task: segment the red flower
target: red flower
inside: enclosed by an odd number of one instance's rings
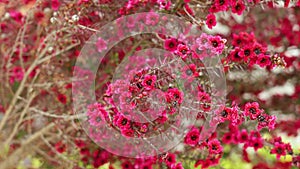
[[[285,156],[286,154],[286,148],[285,144],[276,142],[274,145],[273,149],[271,149],[270,153],[272,154],[276,154],[276,158],[279,159],[280,159],[281,156]]]
[[[207,14],[206,20],[206,24],[210,30],[211,28],[212,30],[212,27],[216,26],[217,22],[216,20],[216,16],[213,14],[209,14],[208,16]]]
[[[198,144],[200,137],[200,132],[197,128],[193,127],[187,134],[185,137],[184,142],[186,144],[192,146],[194,146]]]
[[[62,104],[66,104],[67,102],[67,97],[63,94],[59,93],[57,96],[58,102],[59,100]]]
[[[59,0],[51,0],[51,5],[53,10],[57,11],[61,4],[60,4]]]
[[[173,164],[171,167],[171,169],[184,169],[182,165],[182,163],[176,163],[178,164]]]
[[[60,141],[55,144],[55,148],[58,153],[62,153],[66,151],[66,145],[61,142],[63,141]]]
[[[169,88],[165,94],[166,100],[168,103],[172,103],[175,106],[178,104],[176,103],[181,104],[183,100],[183,93],[176,88],[171,88],[170,90]]]
[[[235,14],[241,15],[245,9],[245,5],[243,1],[234,2],[233,0],[232,6],[232,10],[231,8],[232,12],[233,13],[237,13]]]
[[[232,133],[225,133],[223,136],[222,141],[223,143],[228,144],[232,143],[233,139]]]
[[[256,102],[251,102],[253,103],[247,102],[249,103],[246,103],[244,111],[244,115],[247,116],[249,116],[251,120],[253,120],[257,119],[257,117],[263,112],[260,108],[259,110],[259,104]]]
[[[259,53],[258,58],[256,62],[256,64],[257,64],[261,67],[266,67],[270,65],[271,65],[271,59],[269,55],[260,54]]]
[[[144,78],[143,82],[142,83],[142,84],[146,90],[149,90],[154,89],[156,80],[156,76],[154,75],[146,75]]]
[[[257,138],[252,140],[248,142],[250,142],[250,147],[253,147],[255,151],[256,151],[261,148],[263,147],[263,140],[261,138]]]
[[[159,20],[159,15],[157,13],[153,12],[149,12],[146,17],[146,24],[149,25],[155,26],[158,22]]]
[[[214,140],[208,142],[209,153],[214,154],[221,154],[223,152],[223,148],[218,140],[214,139]]]
[[[121,129],[126,129],[130,127],[130,121],[126,118],[124,116],[120,115],[121,116],[117,116],[116,125]]]
[[[122,169],[134,169],[134,165],[129,161],[126,161],[121,164]]]
[[[242,50],[238,47],[234,48],[236,49],[231,50],[230,54],[228,55],[228,59],[231,61],[235,62],[239,62],[243,60],[242,56],[239,55],[239,52]]]
[[[188,46],[181,44],[180,44],[177,46],[177,50],[176,48],[175,54],[179,55],[182,59],[186,59],[187,57],[191,52]]]
[[[178,43],[177,39],[173,38],[169,38],[171,39],[166,39],[164,43],[164,48],[169,51],[173,51],[172,52],[176,50],[178,45]]]
[[[248,132],[244,129],[240,132],[239,132],[237,137],[239,142],[242,143],[244,143],[248,141]]]
[[[101,52],[107,49],[107,45],[106,40],[105,42],[102,38],[98,38],[97,43],[96,41],[96,45],[98,52]]]

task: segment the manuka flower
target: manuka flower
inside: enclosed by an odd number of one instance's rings
[[[95,126],[96,126],[96,127],[101,125],[106,118],[107,118],[108,114],[104,107],[99,103],[95,103],[95,104],[90,105],[89,104],[87,113],[88,119],[88,121],[90,125]]]
[[[186,59],[191,52],[188,46],[183,44],[179,44],[177,47],[176,52],[175,50],[175,54],[179,55],[182,59]]]
[[[166,39],[164,43],[164,48],[167,50],[172,52],[176,50],[178,45],[178,43],[177,39],[173,38],[168,38],[170,39]]]
[[[231,7],[232,13],[237,13],[235,14],[241,15],[245,9],[245,5],[243,1],[239,0],[238,1],[234,1],[232,2]]]
[[[97,43],[96,41],[96,45],[98,52],[101,52],[107,49],[107,45],[106,40],[105,42],[102,38],[98,38]]]
[[[276,158],[279,159],[280,159],[281,156],[285,156],[286,155],[286,151],[285,149],[286,147],[284,143],[282,143],[276,142],[274,145],[273,149],[271,149],[270,153],[272,154],[276,154]]]
[[[198,144],[200,137],[200,132],[197,128],[193,127],[187,134],[185,137],[184,142],[186,144],[192,146],[194,146]]]
[[[261,54],[260,54],[256,57],[258,57],[256,61],[256,65],[257,64],[261,67],[266,67],[270,65],[271,65],[271,59],[269,55]]]
[[[209,153],[214,154],[221,154],[223,152],[223,148],[218,140],[215,139],[208,142]]]
[[[183,68],[182,77],[184,79],[186,79],[190,82],[194,80],[194,78],[198,77],[199,75],[198,70],[197,72],[197,68],[195,64],[190,64],[188,65]]]
[[[209,42],[212,52],[216,54],[220,54],[222,53],[225,46],[225,44],[226,40],[221,38],[220,36],[210,36],[209,38]]]
[[[259,104],[256,102],[251,102],[253,103],[247,102],[249,103],[246,103],[244,111],[244,115],[247,116],[249,116],[251,120],[253,120],[257,119],[259,115],[263,112],[260,108],[259,110]]]
[[[213,14],[209,14],[208,16],[207,14],[206,20],[206,24],[209,29],[212,29],[215,25],[216,27],[217,21],[216,20],[216,16]]]
[[[157,80],[156,75],[147,75],[144,77],[144,81],[143,79],[142,84],[146,90],[150,90],[154,89],[156,80],[156,78]]]
[[[169,88],[165,94],[166,100],[169,103],[173,104],[175,107],[177,104],[181,104],[183,100],[183,93],[176,88],[170,88],[170,90]]]

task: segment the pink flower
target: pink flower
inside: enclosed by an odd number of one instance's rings
[[[210,36],[209,39],[209,43],[211,47],[213,53],[214,52],[216,54],[221,54],[225,46],[225,44],[226,40],[221,38],[220,36]]]
[[[213,14],[209,14],[206,18],[206,24],[210,30],[211,28],[212,30],[212,27],[216,26],[217,22],[216,20],[216,16]]]
[[[11,75],[10,76],[10,80],[9,80],[12,85],[14,82],[18,82],[22,81],[22,80],[24,76],[24,69],[23,71],[22,67],[17,66],[15,67],[10,71]]]
[[[262,128],[267,127],[270,129],[268,130],[273,130],[275,128],[276,120],[276,116],[271,116],[267,114],[262,114],[257,117],[258,123],[257,129],[260,131]]]
[[[263,140],[260,138],[254,138],[256,139],[251,139],[253,140],[249,141],[250,145],[250,147],[253,147],[255,151],[256,151],[261,148],[263,147]]]
[[[124,161],[121,165],[122,169],[134,169],[134,165],[129,161]]]
[[[187,134],[185,137],[184,142],[186,144],[192,146],[196,146],[198,144],[200,137],[200,131],[195,127],[193,127]]]
[[[133,137],[134,135],[134,130],[130,128],[121,128],[121,134],[124,136],[129,137]]]
[[[171,5],[171,1],[167,0],[157,0],[157,2],[160,6],[160,9],[170,10],[169,9]]]
[[[166,159],[165,157],[165,161],[166,165],[170,167],[171,166],[175,164],[176,162],[176,158],[175,154],[168,153]]]
[[[22,13],[18,11],[10,11],[9,13],[11,18],[13,18],[16,22],[21,23],[22,23],[23,17]]]
[[[184,67],[183,69],[182,78],[185,79],[186,79],[190,82],[194,80],[194,78],[199,76],[199,73],[198,73],[196,65],[192,63],[193,64],[190,64]]]
[[[232,9],[232,13],[237,13],[235,14],[241,15],[245,9],[245,5],[243,1],[240,0],[236,2],[234,0],[233,3],[230,5],[232,6],[231,11]]]
[[[243,61],[242,55],[241,57],[239,54],[239,52],[242,50],[238,47],[237,47],[232,50],[230,52],[228,56],[228,59],[231,61],[235,62],[239,62]]]
[[[96,41],[96,45],[98,52],[101,52],[107,49],[107,42],[102,39],[103,38],[98,38],[97,43]]]
[[[250,59],[248,58],[253,58],[254,55],[252,46],[248,45],[244,47],[243,47],[239,53],[239,54],[244,60],[246,62]]]
[[[144,77],[144,81],[143,79],[142,84],[146,90],[151,90],[155,88],[155,84],[156,80],[157,79],[155,75],[147,75]]]
[[[273,149],[271,149],[270,153],[272,154],[276,154],[276,158],[279,159],[280,159],[281,156],[285,156],[286,154],[285,148],[286,148],[285,144],[276,142],[274,145]]]
[[[251,102],[253,103],[247,102],[249,103],[246,103],[244,111],[244,115],[247,116],[249,116],[251,120],[253,120],[257,119],[257,117],[263,112],[260,108],[259,110],[259,104],[256,102]]]
[[[271,65],[271,59],[269,55],[261,54],[259,54],[258,57],[257,61],[256,59],[256,64],[257,64],[261,67],[266,67],[270,65]]]
[[[223,148],[218,140],[215,139],[208,142],[209,153],[214,154],[221,154],[223,152]]]
[[[61,4],[60,4],[59,0],[51,0],[51,5],[53,10],[57,11]]]
[[[150,25],[154,26],[158,23],[159,19],[159,15],[155,12],[149,12],[146,17],[146,22],[144,22],[148,25]]]
[[[176,50],[178,45],[178,43],[177,39],[173,38],[168,38],[170,39],[166,39],[164,43],[164,48],[169,51],[173,51],[172,52]]]
[[[130,128],[130,121],[122,115],[117,116],[116,117],[115,116],[116,120],[114,118],[115,122],[115,125],[119,127],[121,129],[126,129]]]
[[[226,144],[228,144],[232,143],[233,139],[233,137],[232,133],[225,133],[222,138],[222,142]]]
[[[210,35],[205,34],[207,33],[202,33],[196,40],[196,42],[199,46],[199,50],[201,50],[209,48],[209,44],[208,41],[210,40],[208,40],[210,37]]]
[[[228,8],[230,4],[230,0],[215,0],[214,3],[214,4],[219,11],[226,11]]]
[[[186,59],[190,53],[190,50],[188,46],[181,44],[180,43],[177,47],[176,52],[175,50],[175,54],[179,55],[182,59]]]
[[[108,117],[108,113],[103,106],[99,103],[94,103],[96,104],[92,104],[88,106],[88,110],[87,113],[89,124],[93,126],[97,126],[96,127],[101,125],[104,120]]]
[[[171,169],[184,169],[182,165],[182,163],[176,163],[178,164],[173,164],[171,167]]]
[[[176,88],[170,88],[170,90],[169,88],[165,94],[166,100],[168,103],[172,103],[174,105],[181,104],[183,100],[183,93]]]
[[[239,132],[237,137],[239,142],[242,143],[244,143],[248,141],[248,132],[244,129],[240,132]]]

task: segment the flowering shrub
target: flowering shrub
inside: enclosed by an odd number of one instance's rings
[[[300,34],[300,18],[299,11],[300,1],[296,0],[213,0],[209,1],[199,0],[83,0],[73,1],[51,0],[39,1],[32,0],[12,1],[0,0],[0,66],[0,169],[15,168],[166,168],[174,169],[187,168],[300,168],[299,142],[300,112],[299,56]]]

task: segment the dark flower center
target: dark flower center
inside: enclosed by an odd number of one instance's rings
[[[121,123],[122,125],[126,125],[127,123],[127,119],[123,119]]]
[[[280,148],[279,148],[275,151],[279,154],[283,153],[282,152],[282,149]]]
[[[96,119],[96,122],[100,122],[101,121],[101,117],[98,116]]]
[[[203,51],[198,49],[197,47],[196,50],[195,50],[197,54],[201,54]]]
[[[181,52],[182,54],[186,54],[187,52],[187,50],[186,49],[182,49]]]
[[[228,116],[228,112],[224,110],[221,112],[221,116],[225,118]]]
[[[189,76],[193,74],[193,73],[189,68],[188,71],[187,69],[185,73]]]
[[[266,62],[266,59],[264,58],[262,58],[260,62],[262,63]]]
[[[217,41],[213,41],[212,43],[213,47],[217,47],[218,46],[218,42]]]
[[[152,84],[152,80],[150,79],[151,80],[147,80],[146,83],[147,85],[151,85]]]
[[[191,140],[195,141],[198,137],[199,136],[193,135],[191,136]]]
[[[141,83],[137,83],[137,87],[140,89],[143,87]]]
[[[177,104],[177,101],[173,101],[172,104],[174,106],[178,105]]]
[[[179,96],[176,92],[176,94],[174,94],[174,98],[177,99],[179,98]]]
[[[240,3],[239,5],[238,3],[235,7],[235,8],[237,11],[241,9]]]
[[[261,53],[260,49],[258,48],[257,47],[254,51],[256,55],[257,53],[257,55]]]
[[[173,42],[170,42],[169,45],[170,48],[173,48],[175,46]]]
[[[265,119],[265,117],[260,115],[259,117],[258,115],[258,120],[259,122],[263,122]]]
[[[224,0],[220,0],[219,2],[221,6],[222,5],[225,3]]]
[[[248,56],[250,55],[250,50],[248,49],[247,48],[244,52],[245,55]]]
[[[237,51],[234,55],[235,58],[239,59],[240,57]]]
[[[255,108],[250,108],[249,111],[251,114],[256,114],[256,112]]]
[[[217,146],[216,145],[212,145],[212,150],[217,150]]]

